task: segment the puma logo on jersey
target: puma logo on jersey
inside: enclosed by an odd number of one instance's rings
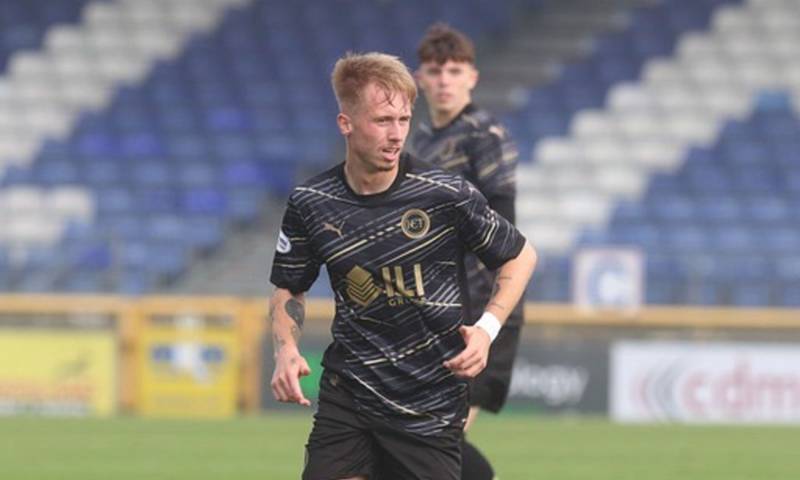
[[[337,226],[328,222],[323,222],[323,231],[330,231],[336,233],[337,233],[340,238],[343,236],[342,229],[344,225],[344,220]]]

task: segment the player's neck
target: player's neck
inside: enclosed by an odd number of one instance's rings
[[[446,126],[452,122],[472,101],[468,98],[466,102],[450,110],[437,110],[431,109],[429,112],[431,119],[432,126],[438,129]]]
[[[344,165],[344,171],[345,179],[352,190],[359,195],[371,195],[383,192],[389,189],[395,180],[399,169],[397,166],[393,169],[388,171],[370,170],[359,164],[358,160],[348,157]]]

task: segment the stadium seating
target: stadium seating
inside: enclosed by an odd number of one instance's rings
[[[47,33],[38,51],[18,52],[14,48],[37,46],[31,38],[23,45],[12,40],[3,45],[10,53],[7,96],[23,98],[18,110],[0,108],[0,202],[6,219],[1,237],[0,288],[23,291],[113,291],[136,294],[163,288],[188,271],[194,259],[215,252],[231,232],[261,216],[267,197],[283,198],[294,185],[296,174],[329,165],[339,137],[329,124],[337,112],[327,77],[334,61],[347,50],[384,50],[412,60],[417,40],[431,22],[443,17],[476,37],[509,25],[511,2],[467,1],[455,6],[450,2],[413,0],[402,5],[365,0],[284,2],[265,0],[216,0],[203,2],[126,0],[91,2],[74,0],[57,9],[42,2],[2,2],[9,12],[43,10],[43,16],[31,16],[29,32]],[[75,25],[49,28],[54,21],[71,20]],[[35,112],[18,125],[20,110]]]
[[[0,3],[0,32],[2,32],[2,39],[0,43],[0,73],[6,69],[9,59],[14,52],[26,49],[34,49],[40,47],[48,29],[57,24],[68,24],[77,22],[80,17],[80,12],[88,0],[63,0],[55,2],[44,0],[12,1],[6,0]]]
[[[777,271],[797,251],[800,232],[796,210],[796,149],[799,137],[796,47],[789,46],[800,24],[799,6],[777,1],[751,1],[739,6],[736,2],[669,2],[635,13],[629,28],[597,44],[602,55],[627,57],[628,62],[612,62],[619,76],[595,74],[586,62],[565,69],[561,82],[546,88],[546,93],[533,95],[538,116],[547,117],[549,107],[558,109],[557,116],[571,113],[559,102],[552,102],[564,86],[588,77],[587,83],[608,85],[608,95],[587,109],[577,108],[567,129],[540,140],[533,155],[534,164],[522,168],[520,183],[536,186],[540,191],[521,195],[521,226],[545,252],[545,265],[587,246],[629,245],[642,249],[646,255],[647,287],[646,300],[651,303],[730,304],[747,306],[796,305],[797,278]],[[633,54],[638,29],[657,31],[676,25],[684,31],[710,25],[709,32],[696,31],[682,36],[672,58],[640,61],[641,77],[627,76],[640,53]],[[581,217],[563,209],[565,196],[586,197],[593,191],[607,208],[596,206],[598,215]],[[569,291],[536,287],[529,294],[544,301],[568,300]],[[659,55],[669,53],[669,38],[661,38],[644,50]],[[566,173],[583,172],[572,186],[551,188]],[[616,183],[602,178],[601,171],[617,171],[627,180]],[[570,277],[570,272],[552,273],[547,266],[542,274]]]
[[[231,234],[261,218],[270,198],[283,199],[299,177],[331,163],[341,141],[329,124],[336,112],[327,77],[334,61],[345,51],[385,50],[413,63],[416,43],[429,23],[443,18],[476,38],[510,28],[513,7],[533,8],[544,0],[491,2],[487,0],[383,2],[367,0],[283,2],[272,0],[216,0],[205,2],[127,0],[36,2],[0,2],[2,78],[0,97],[0,290],[145,293],[166,287],[189,272],[196,259],[214,254]],[[623,27],[597,36],[585,58],[561,67],[556,82],[528,92],[526,105],[506,118],[525,150],[519,176],[518,223],[543,255],[528,298],[543,301],[569,301],[574,251],[587,246],[631,245],[646,252],[647,302],[754,305],[800,305],[800,194],[798,97],[800,12],[795,4],[774,0],[663,0],[628,11]],[[316,285],[312,294],[330,296],[327,285]]]

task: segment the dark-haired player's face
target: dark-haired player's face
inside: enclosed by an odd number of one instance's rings
[[[474,66],[468,62],[460,62],[449,60],[444,63],[428,62],[422,63],[416,74],[417,81],[424,94],[430,108],[436,111],[454,113],[464,108],[471,100],[471,92],[477,83],[478,73]]]
[[[370,83],[362,94],[360,105],[354,111],[340,115],[340,127],[348,142],[349,151],[362,168],[371,173],[383,171],[390,171],[397,168],[401,151],[409,131],[411,115],[411,104],[403,93],[395,92],[388,92]]]

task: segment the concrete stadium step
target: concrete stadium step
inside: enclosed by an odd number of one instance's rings
[[[497,113],[512,110],[520,105],[524,98],[519,91],[544,84],[554,79],[561,65],[582,58],[591,51],[592,37],[600,33],[624,28],[626,21],[625,12],[634,7],[654,4],[655,0],[626,0],[602,2],[590,0],[548,0],[537,9],[519,12],[511,31],[500,40],[479,51],[478,65],[482,73],[482,79],[474,93],[475,102]]]

